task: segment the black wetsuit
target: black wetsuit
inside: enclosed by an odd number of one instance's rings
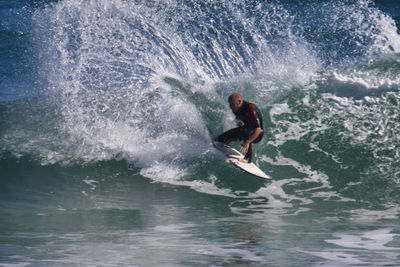
[[[249,148],[244,158],[250,163],[252,159],[252,143],[258,143],[263,137],[264,132],[263,123],[263,118],[261,112],[255,104],[246,102],[244,100],[242,107],[236,112],[234,112],[236,118],[244,123],[244,125],[240,127],[234,128],[225,132],[217,137],[217,141],[222,142],[228,144],[233,141],[247,141],[254,132],[256,128],[260,128],[263,130],[257,138],[257,139],[250,143]]]

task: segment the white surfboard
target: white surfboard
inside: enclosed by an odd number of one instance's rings
[[[235,149],[230,146],[220,142],[214,140],[213,145],[225,155],[231,163],[250,174],[251,174],[258,177],[270,180],[273,179],[267,175],[253,163],[244,163],[240,161],[240,159],[244,159],[244,155]]]

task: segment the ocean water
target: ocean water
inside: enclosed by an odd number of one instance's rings
[[[128,0],[2,0],[0,4],[0,266],[399,266],[400,262],[400,4],[397,0],[308,0],[304,1],[270,0],[266,1]],[[267,181],[249,175],[228,164],[223,156],[211,146],[212,136],[235,126],[226,98],[234,91],[240,92],[246,100],[256,103],[264,114],[265,138],[254,146],[254,162],[274,179]]]

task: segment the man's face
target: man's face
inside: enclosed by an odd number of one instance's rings
[[[240,108],[241,107],[243,102],[242,99],[234,99],[230,101],[229,102],[230,107],[233,112],[237,112]]]

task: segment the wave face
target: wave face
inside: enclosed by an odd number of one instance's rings
[[[194,160],[208,150],[210,137],[207,127],[216,132],[232,127],[225,98],[233,91],[240,91],[250,101],[254,101],[263,109],[269,130],[266,139],[258,153],[265,156],[269,145],[279,151],[293,140],[298,141],[307,136],[323,140],[327,143],[341,142],[352,147],[366,147],[374,164],[381,160],[386,164],[380,145],[396,146],[396,113],[399,79],[398,52],[400,48],[400,38],[394,21],[369,1],[280,2],[267,3],[255,1],[224,1],[220,2],[176,1],[156,2],[150,1],[80,1],[68,0],[45,5],[35,10],[32,16],[34,36],[39,61],[36,70],[48,85],[42,88],[43,103],[34,103],[29,115],[32,126],[26,126],[26,122],[7,130],[3,142],[3,147],[15,154],[33,153],[44,163],[90,162],[118,158],[127,160],[142,168],[152,167],[162,162],[187,168],[181,161]],[[322,154],[336,158],[339,152],[331,148],[320,149]],[[43,123],[41,115],[44,109],[49,116]],[[307,139],[304,145],[309,146],[314,143]],[[376,121],[382,124],[375,131]],[[348,168],[353,164],[343,161]],[[308,114],[299,118],[299,112]]]
[[[62,0],[58,1],[37,1],[1,6],[1,33],[6,45],[0,45],[0,66],[12,66],[1,69],[0,112],[0,166],[8,177],[30,174],[29,169],[18,170],[20,165],[31,167],[35,174],[33,180],[3,181],[5,188],[28,187],[36,183],[51,191],[46,184],[57,185],[55,181],[41,177],[61,173],[72,180],[58,178],[67,191],[83,191],[84,198],[100,189],[102,183],[112,186],[109,178],[121,174],[156,183],[153,187],[126,179],[122,183],[147,188],[152,193],[159,184],[189,189],[203,197],[217,196],[234,216],[246,216],[278,227],[287,215],[308,224],[306,217],[310,216],[320,222],[332,223],[341,229],[354,223],[361,229],[367,223],[370,231],[358,237],[336,232],[324,243],[345,246],[347,239],[354,240],[352,250],[368,239],[378,242],[371,248],[385,249],[385,242],[375,236],[381,234],[391,240],[399,237],[390,219],[399,218],[400,154],[400,110],[400,36],[398,27],[400,12],[393,1],[245,1],[218,1]],[[233,116],[226,100],[233,91],[239,91],[246,100],[257,104],[264,115],[265,134],[263,140],[255,146],[255,163],[275,180],[270,183],[239,179],[240,172],[227,164],[222,157],[210,144],[213,135],[234,127]],[[313,250],[305,253],[324,259],[328,263],[364,264],[369,262],[368,253],[334,256],[339,250],[317,251],[318,244],[313,244]],[[102,202],[96,208],[110,212],[109,206],[128,208],[131,197],[107,204],[106,190],[96,196]],[[371,225],[386,219],[385,229],[371,230]],[[255,252],[251,250],[250,262],[265,263]],[[172,233],[183,232],[191,226],[184,223],[180,229],[172,228]],[[220,248],[213,251],[223,258],[230,251]],[[392,253],[387,253],[385,264],[394,264]],[[186,197],[194,193],[181,193],[180,197],[191,203]],[[119,214],[123,218],[137,215]],[[310,266],[312,259],[302,264]],[[4,189],[5,196],[13,195]],[[145,199],[145,194],[134,191]],[[95,172],[98,178],[90,177]]]
[[[35,70],[43,84],[39,97],[10,104],[14,106],[3,113],[7,117],[1,141],[3,150],[17,156],[31,154],[43,164],[81,164],[106,160],[123,159],[142,169],[142,174],[153,179],[165,179],[164,168],[170,169],[172,181],[180,180],[182,176],[195,176],[198,171],[192,162],[207,162],[216,155],[209,145],[211,131],[220,132],[232,127],[231,115],[226,103],[227,96],[233,91],[240,91],[246,99],[258,103],[266,116],[267,136],[257,149],[258,162],[266,167],[289,160],[301,174],[303,166],[331,177],[331,170],[342,170],[354,182],[364,177],[386,177],[388,188],[399,179],[398,122],[399,52],[400,40],[394,20],[380,10],[370,1],[279,2],[267,3],[255,1],[224,1],[220,2],[176,1],[157,2],[149,1],[82,1],[68,0],[42,5],[32,11],[33,35],[37,60]],[[287,173],[278,171],[277,177],[287,177]]]

